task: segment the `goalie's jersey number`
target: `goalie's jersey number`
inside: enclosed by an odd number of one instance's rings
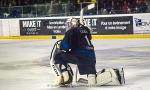
[[[89,47],[90,46],[92,45],[90,41],[87,36],[87,35],[84,36],[84,37]],[[89,33],[85,30],[80,30],[80,33],[85,34],[87,34]]]

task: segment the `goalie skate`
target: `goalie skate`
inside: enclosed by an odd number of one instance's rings
[[[125,84],[125,80],[124,73],[124,69],[123,68],[119,71],[121,80],[120,81],[121,85]]]

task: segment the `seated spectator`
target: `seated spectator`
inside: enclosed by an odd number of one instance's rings
[[[145,13],[148,8],[145,1],[142,1],[140,7],[140,11],[141,13]]]
[[[130,3],[125,0],[124,2],[123,9],[123,13],[130,13],[131,9],[130,11]]]
[[[105,7],[108,13],[110,14],[112,9],[112,1],[111,0],[106,2],[106,7]]]
[[[20,18],[21,17],[21,13],[19,9],[17,8],[12,8],[12,12],[10,13],[10,17],[16,18]]]
[[[3,12],[1,8],[0,9],[0,18],[3,18]]]
[[[122,10],[122,8],[119,2],[115,2],[117,3],[114,3],[114,11],[116,14],[120,14]]]
[[[130,1],[130,9],[131,13],[135,13],[136,11],[135,7],[136,9],[136,0],[132,0],[134,1]]]
[[[135,11],[135,13],[139,13],[140,11],[140,6],[141,2],[138,0],[136,0]]]

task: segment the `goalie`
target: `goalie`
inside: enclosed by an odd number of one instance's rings
[[[80,75],[87,75],[88,83],[88,84],[93,85],[97,85],[95,84],[102,85],[107,85],[105,84],[112,85],[120,85],[121,83],[121,78],[120,74],[116,68],[116,70],[112,69],[105,69],[101,72],[96,73],[95,63],[96,65],[96,58],[95,54],[94,47],[91,42],[92,37],[91,36],[90,29],[87,27],[79,23],[79,20],[75,19],[76,18],[72,18],[67,20],[67,31],[63,39],[60,43],[60,47],[57,48],[57,50],[55,50],[55,53],[52,53],[51,58],[52,59],[50,65],[51,63],[51,66],[55,72],[56,76],[57,76],[56,85],[64,85],[72,83],[73,77],[73,73],[71,68],[68,63],[76,64],[79,70]]]

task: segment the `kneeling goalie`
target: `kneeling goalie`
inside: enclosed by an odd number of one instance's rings
[[[104,69],[100,72],[96,72],[95,63],[96,65],[96,58],[95,54],[94,47],[91,42],[92,37],[91,36],[90,29],[87,27],[79,23],[79,20],[75,19],[76,18],[72,18],[67,20],[67,27],[68,29],[62,41],[60,42],[56,42],[52,51],[50,59],[52,59],[51,60],[50,64],[56,75],[57,76],[56,85],[66,85],[72,83],[73,79],[73,73],[71,68],[69,65],[69,63],[76,64],[79,70],[79,74],[82,75],[87,75],[88,84],[91,85],[120,85],[124,83],[124,77],[121,75],[119,70],[110,68],[108,69]]]

